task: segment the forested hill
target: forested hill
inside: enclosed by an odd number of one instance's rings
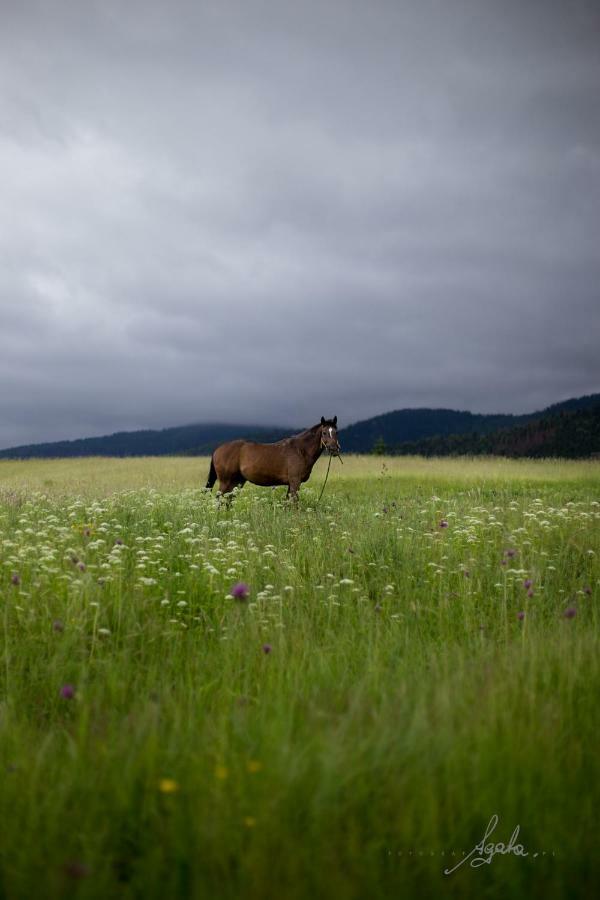
[[[130,432],[121,432],[105,436],[16,447],[0,451],[0,458],[56,458],[61,457],[175,455],[209,455],[219,443],[241,437],[266,442],[276,441],[293,432],[287,429],[260,426],[204,424],[168,428],[160,430],[145,430]]]
[[[394,454],[404,455],[444,456],[449,455],[497,455],[511,457],[544,457],[585,458],[600,455],[600,404],[595,407],[562,411],[535,419],[517,427],[500,429],[486,434],[467,434],[441,435],[414,441],[403,442],[391,449]]]
[[[527,420],[526,416],[474,414],[466,411],[422,408],[397,410],[356,423],[342,430],[339,434],[343,449],[347,452],[368,452],[374,449],[391,449],[403,442],[425,439],[432,436],[471,432],[485,432]]]
[[[455,448],[468,445],[467,436],[480,437],[566,412],[588,409],[600,404],[600,393],[568,400],[526,415],[482,414],[446,409],[402,409],[356,423],[340,430],[339,437],[344,452],[429,452],[432,445],[426,441],[435,439],[436,452],[461,452]],[[295,429],[235,424],[200,424],[155,430],[121,432],[106,436],[14,447],[0,451],[0,458],[37,458],[100,456],[193,455],[210,454],[219,443],[239,437],[266,442],[276,441],[314,423],[299,423]],[[493,451],[465,450],[464,452],[497,452]],[[589,445],[589,434],[585,439],[585,446]],[[484,446],[474,441],[470,446]],[[409,443],[416,449],[406,450]],[[424,450],[417,450],[417,443]]]
[[[409,442],[421,442],[429,438],[473,434],[484,435],[498,430],[517,426],[564,411],[590,408],[600,403],[600,393],[567,400],[540,411],[522,415],[498,414],[476,414],[448,409],[402,409],[356,423],[339,432],[342,446],[347,452],[395,452],[399,446]]]

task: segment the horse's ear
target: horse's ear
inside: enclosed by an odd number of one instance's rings
[[[333,423],[336,428],[337,426],[337,415],[336,415],[333,420]]]
[[[320,423],[321,425],[325,424],[325,419],[322,415],[321,419],[321,423]]]

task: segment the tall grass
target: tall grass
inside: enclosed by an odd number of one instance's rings
[[[473,897],[588,897],[599,887],[595,823],[600,796],[597,699],[600,677],[598,630],[600,483],[598,463],[352,459],[336,464],[320,506],[315,503],[325,466],[322,460],[296,509],[284,502],[284,491],[245,487],[230,506],[198,489],[207,475],[205,459],[96,460],[0,463],[0,817],[0,892],[7,897],[395,897],[405,895]],[[477,869],[463,863],[451,876],[443,875],[479,842],[493,813],[500,817],[492,840],[506,843],[518,824],[526,856],[499,855]],[[240,581],[250,586],[248,599],[234,600],[229,590]]]

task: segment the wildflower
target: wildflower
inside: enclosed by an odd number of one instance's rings
[[[519,620],[523,620],[525,617],[525,612],[523,611],[519,611],[517,614],[517,619]]]
[[[267,655],[271,653],[272,649],[272,645],[268,643],[264,643],[262,647],[263,653]]]
[[[73,699],[75,695],[75,686],[71,684],[67,683],[62,686],[60,690],[60,694],[62,698],[67,699]]]
[[[239,582],[232,586],[230,592],[230,596],[239,601],[244,601],[248,598],[250,591],[249,585],[243,582]]]
[[[564,614],[563,614],[565,618],[571,619],[575,617],[577,613],[577,611],[575,607],[568,607],[564,612]]]
[[[81,572],[85,572],[86,568],[86,564],[81,561],[79,561],[77,565],[77,567]]]
[[[515,549],[509,549],[505,550],[505,556],[509,558],[513,558],[517,554],[517,550]]]
[[[442,519],[439,524],[439,527],[442,528],[447,528],[448,526],[448,521],[444,519]]]
[[[178,782],[173,779],[169,778],[161,778],[158,783],[158,788],[161,793],[167,794],[171,794],[175,793],[179,790],[179,786]]]
[[[11,577],[11,583],[15,586],[16,586],[20,585],[21,581],[20,577],[17,573],[13,573]]]
[[[114,543],[115,545],[120,546],[124,543],[122,539],[118,537],[118,538],[115,539]]]
[[[52,627],[55,632],[63,632],[64,630],[64,623],[60,620],[56,619],[53,623]]]
[[[531,598],[532,597],[534,596],[534,592],[533,589],[529,589],[527,592],[527,597]]]
[[[98,628],[98,634],[102,636],[107,636],[111,634],[110,629],[109,629],[105,627],[100,627],[102,628]]]
[[[530,579],[528,578],[524,580],[523,585],[525,589],[529,589],[532,587],[533,583],[534,582]]]
[[[587,595],[591,595],[592,594],[592,590],[590,586],[585,586],[583,589],[585,594]]]
[[[249,760],[247,764],[247,771],[252,774],[259,772],[262,768],[262,763],[258,760]]]

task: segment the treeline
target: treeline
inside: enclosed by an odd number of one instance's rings
[[[338,431],[342,449],[345,453],[421,453],[427,455],[502,453],[506,455],[556,455],[585,456],[594,442],[594,429],[586,417],[576,427],[572,435],[554,421],[559,414],[597,408],[600,404],[600,393],[566,400],[538,412],[518,415],[502,414],[477,414],[459,410],[422,408],[397,410],[346,426]],[[195,424],[156,430],[121,432],[97,437],[21,446],[0,450],[0,458],[46,458],[100,456],[209,455],[220,443],[241,437],[262,442],[274,442],[313,424],[309,420],[292,429],[253,425],[227,424]]]
[[[290,429],[273,428],[261,426],[208,424],[175,427],[158,430],[144,430],[132,432],[121,432],[105,436],[16,447],[0,451],[0,458],[54,458],[98,456],[124,457],[128,456],[199,455],[210,454],[219,443],[241,437],[265,442],[276,441],[291,433]]]
[[[390,447],[380,438],[373,445],[372,452],[400,455],[447,456],[472,455],[497,455],[509,457],[538,457],[588,458],[600,453],[600,404],[591,408],[571,411],[563,410],[553,415],[548,415],[512,428],[502,428],[487,434],[475,433],[440,435],[418,440],[406,441]]]
[[[350,425],[339,432],[343,449],[347,452],[368,452],[376,446],[390,450],[408,442],[422,442],[432,438],[438,441],[440,436],[456,439],[458,435],[482,435],[496,432],[500,429],[511,429],[548,416],[554,416],[560,412],[592,408],[600,403],[600,393],[566,400],[544,409],[521,415],[501,414],[477,414],[462,410],[421,408],[396,410]]]

